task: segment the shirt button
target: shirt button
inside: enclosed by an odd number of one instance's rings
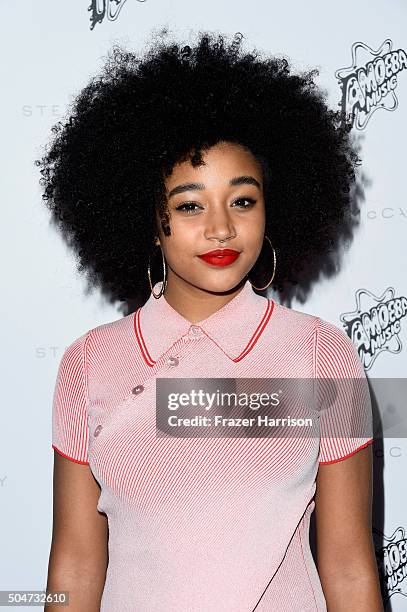
[[[178,358],[174,356],[170,356],[167,360],[167,364],[171,366],[177,366],[179,364],[179,360]]]
[[[94,432],[94,436],[97,437],[101,431],[102,429],[102,425],[98,425],[95,429]]]
[[[132,389],[132,393],[136,395],[141,393],[144,389],[144,386],[140,384],[141,385],[138,385]]]
[[[191,325],[190,328],[190,333],[194,336],[196,337],[201,335],[202,333],[202,331],[200,327],[195,325]]]

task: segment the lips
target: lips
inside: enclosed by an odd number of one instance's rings
[[[202,260],[211,265],[220,266],[225,266],[229,265],[235,261],[239,256],[240,252],[230,249],[216,249],[203,254],[198,256]]]

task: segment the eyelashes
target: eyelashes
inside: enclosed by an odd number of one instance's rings
[[[192,207],[197,206],[195,207],[202,208],[197,203],[193,202],[185,202],[174,209],[182,212],[186,212],[188,214],[195,213],[197,209],[185,208],[188,207]],[[242,197],[244,198],[239,198],[232,203],[237,204],[240,202],[247,202],[250,204],[243,206],[237,206],[243,210],[251,208],[256,202],[255,198],[247,197]]]

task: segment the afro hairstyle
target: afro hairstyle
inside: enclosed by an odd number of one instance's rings
[[[150,295],[147,267],[150,260],[153,284],[162,279],[161,251],[154,244],[157,210],[166,236],[170,233],[164,182],[177,162],[188,160],[195,166],[202,163],[201,152],[222,140],[237,143],[249,149],[262,165],[266,214],[266,235],[270,238],[276,253],[277,265],[272,288],[281,293],[280,301],[289,303],[294,296],[303,303],[310,289],[322,275],[331,276],[340,270],[341,248],[351,241],[359,216],[356,183],[356,167],[360,161],[350,135],[351,126],[341,111],[328,109],[327,94],[316,85],[317,68],[294,74],[286,57],[264,56],[260,51],[244,52],[242,48],[243,35],[238,33],[230,40],[223,34],[200,32],[194,46],[168,40],[168,31],[164,29],[151,37],[150,45],[140,54],[128,51],[117,43],[112,46],[100,70],[74,98],[64,119],[52,127],[53,136],[45,146],[42,158],[35,161],[41,172],[42,198],[52,215],[52,220],[77,258],[77,270],[86,274],[90,290],[97,286],[111,302],[123,301],[129,312],[143,304]],[[269,279],[274,268],[270,246],[262,260],[261,279]]]

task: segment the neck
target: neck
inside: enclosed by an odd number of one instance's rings
[[[194,325],[206,319],[234,298],[243,289],[246,279],[245,277],[237,286],[230,290],[223,292],[216,292],[203,289],[186,281],[168,270],[167,285],[161,300],[164,297],[171,307]]]

